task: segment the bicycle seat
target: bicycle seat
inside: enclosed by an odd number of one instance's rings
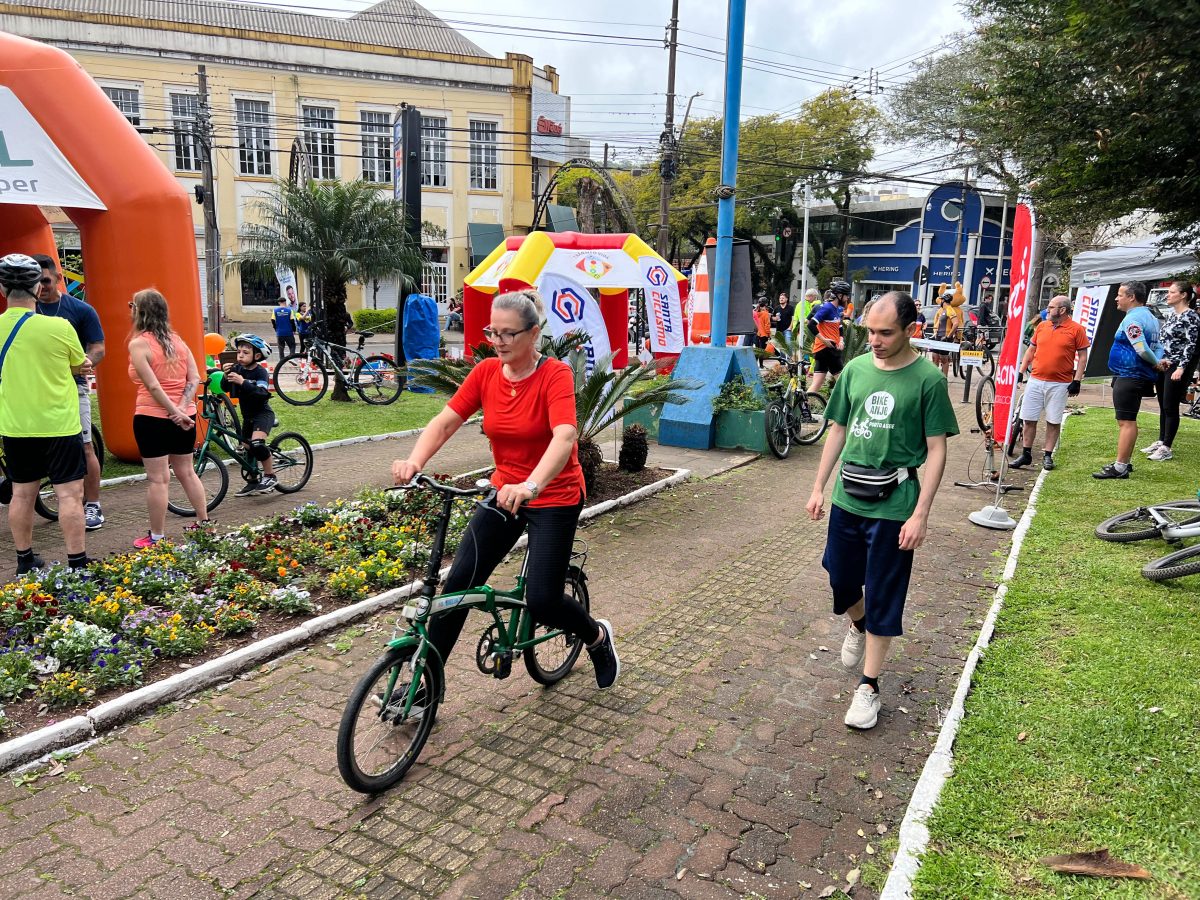
[[[375,336],[375,332],[367,330],[359,330],[358,333],[359,337],[364,340]]]

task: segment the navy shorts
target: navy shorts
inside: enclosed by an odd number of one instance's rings
[[[887,519],[866,518],[845,510],[834,504],[829,510],[827,543],[822,563],[829,575],[835,614],[842,615],[865,596],[866,632],[882,637],[895,637],[903,634],[902,617],[909,585],[914,552],[899,549],[899,534],[904,522]]]

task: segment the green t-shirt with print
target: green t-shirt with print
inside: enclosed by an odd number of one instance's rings
[[[899,370],[882,370],[876,367],[873,355],[868,353],[854,359],[846,366],[831,394],[826,412],[828,419],[846,428],[846,440],[841,456],[842,461],[878,469],[918,467],[927,459],[927,438],[936,435],[956,435],[959,429],[944,375],[924,356]],[[910,517],[918,500],[920,489],[917,479],[909,479],[898,486],[886,500],[875,502],[859,500],[845,493],[838,470],[832,501],[841,508],[864,517],[904,521]]]

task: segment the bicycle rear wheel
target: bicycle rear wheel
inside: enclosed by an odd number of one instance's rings
[[[541,642],[523,652],[524,663],[529,674],[537,683],[549,686],[559,681],[567,675],[577,660],[584,646],[583,640],[561,631],[558,636]],[[568,572],[564,589],[565,599],[573,599],[590,613],[590,597],[582,572],[573,566]],[[555,630],[535,623],[531,634],[533,638],[541,637]]]
[[[274,471],[278,481],[275,489],[286,494],[297,492],[303,488],[311,476],[313,468],[313,452],[306,439],[297,433],[287,432],[279,435],[272,440],[270,446]]]
[[[1112,542],[1131,542],[1160,537],[1161,532],[1158,523],[1149,513],[1149,507],[1140,507],[1107,519],[1095,528],[1095,536],[1102,540]],[[1160,504],[1154,504],[1154,508],[1174,525],[1178,526],[1200,520],[1200,500],[1181,500]]]
[[[328,389],[330,375],[321,364],[311,358],[309,353],[296,353],[281,359],[273,374],[273,382],[276,394],[287,403],[300,406],[312,405],[321,399]]]
[[[206,508],[210,513],[222,501],[227,491],[229,478],[225,464],[210,451],[206,449],[201,455],[192,457],[194,469],[203,487],[207,503]],[[177,478],[171,478],[169,486],[168,509],[177,516],[188,517],[196,516],[196,512]]]
[[[826,431],[828,424],[825,413],[826,407],[826,398],[818,392],[805,392],[802,403],[799,396],[792,410],[792,438],[799,445],[810,445],[816,443]]]
[[[977,423],[981,431],[987,432],[993,430],[993,412],[995,400],[995,384],[992,376],[987,376],[980,382],[976,391],[975,404]]]
[[[782,403],[778,401],[772,401],[766,408],[764,417],[767,442],[772,454],[779,459],[783,459],[787,457],[790,451],[791,439],[791,429],[789,425],[787,413]]]
[[[418,757],[432,729],[440,699],[441,671],[431,653],[418,677],[414,671],[414,647],[390,650],[375,662],[353,689],[343,713],[337,737],[337,758],[340,775],[348,786],[361,793],[374,794],[388,789],[400,781]],[[417,681],[413,702],[406,717],[404,710],[413,680]]]
[[[402,371],[393,360],[381,355],[369,356],[355,367],[353,375],[354,380],[351,385],[365,402],[374,405],[389,405],[398,398],[404,386],[404,377]]]
[[[1196,544],[1155,560],[1145,565],[1142,570],[1143,577],[1156,582],[1200,574],[1200,544]]]

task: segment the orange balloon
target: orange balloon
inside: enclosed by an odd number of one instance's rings
[[[220,333],[207,333],[204,337],[204,348],[207,355],[215,357],[226,350],[227,344],[226,340]]]

